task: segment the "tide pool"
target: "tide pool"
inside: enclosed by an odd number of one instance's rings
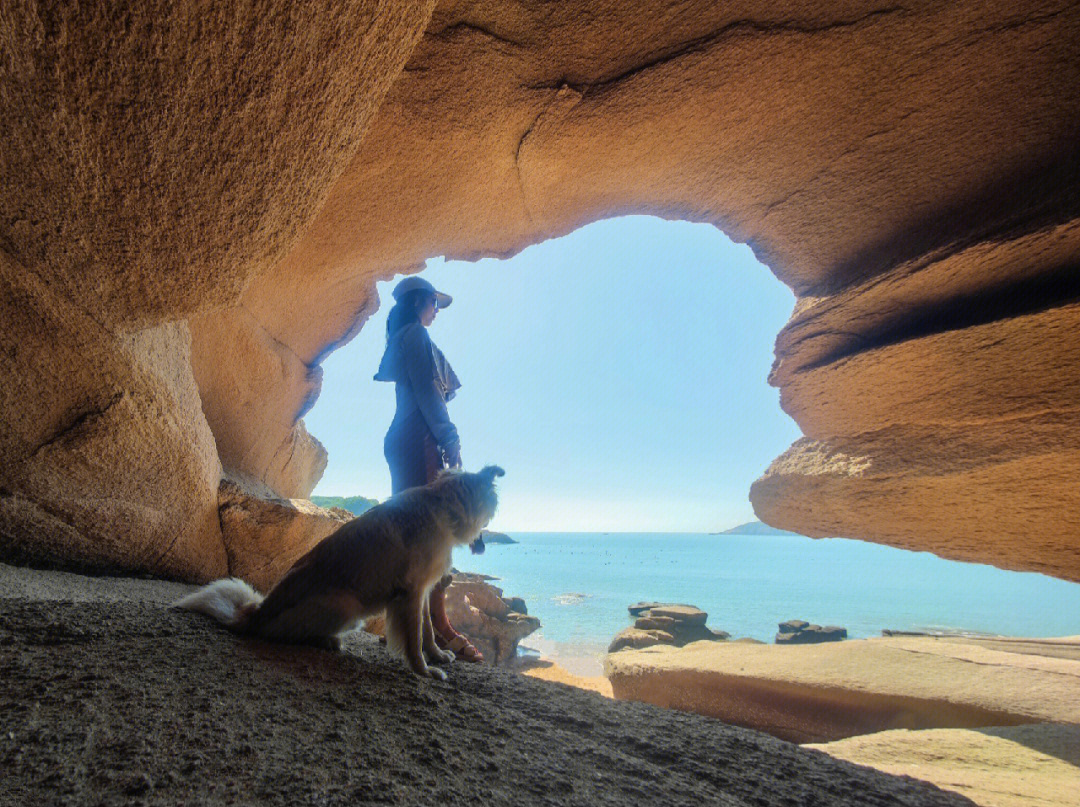
[[[556,656],[587,657],[601,653],[616,633],[632,623],[626,606],[641,600],[684,602],[700,607],[709,614],[708,626],[772,643],[779,622],[795,618],[847,627],[851,639],[879,636],[882,629],[970,631],[1017,636],[1080,635],[1080,585],[1032,573],[1009,572],[987,566],[946,561],[936,556],[851,540],[777,536],[628,533],[509,533],[519,544],[489,545],[484,555],[455,551],[454,564],[460,570],[497,576],[506,596],[523,596],[530,613],[542,620],[542,630],[522,642]]]

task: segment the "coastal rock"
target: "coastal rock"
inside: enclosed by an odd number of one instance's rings
[[[302,495],[316,483],[325,456],[299,423],[318,392],[320,366],[327,354],[356,335],[377,306],[376,281],[417,270],[433,255],[470,259],[511,254],[618,211],[709,222],[747,244],[798,297],[790,321],[778,337],[771,380],[805,436],[774,462],[750,492],[762,521],[813,536],[846,536],[1080,581],[1080,438],[1077,267],[1080,252],[1079,10],[1050,0],[1017,4],[926,3],[911,7],[692,3],[597,4],[368,2],[344,0],[329,10],[315,3],[294,7],[245,5],[219,16],[124,3],[116,14],[93,4],[17,4],[0,21],[4,118],[0,120],[2,261],[25,284],[0,318],[0,372],[13,382],[0,399],[4,545],[17,553],[202,578],[219,572],[225,555],[214,524],[215,466],[256,477],[282,496]],[[205,409],[180,404],[168,384],[148,383],[134,359],[110,356],[127,333],[178,329],[186,320],[191,341],[175,338],[169,359],[192,365]],[[94,433],[81,453],[50,440],[75,423]],[[204,419],[221,454],[208,456]],[[108,470],[92,469],[92,456],[110,457]]]
[[[539,629],[540,623],[538,618],[511,609],[502,597],[502,590],[484,581],[472,580],[464,576],[455,574],[451,585],[445,589],[447,615],[452,625],[467,636],[484,656],[486,663],[497,665],[504,664],[516,656],[519,641]]]
[[[820,750],[831,756],[893,774],[913,777],[967,797],[977,804],[992,807],[1075,807],[1079,783],[1077,771],[1080,767],[1080,725],[1039,724],[971,729],[895,730],[804,747]]]
[[[794,742],[821,742],[894,729],[966,728],[1034,723],[1080,723],[1080,703],[1074,695],[1080,686],[1080,639],[1040,639],[896,637],[792,647],[735,643],[695,643],[682,648],[659,646],[607,655],[604,666],[616,698],[637,700],[712,716],[729,723],[761,730]]]
[[[649,617],[670,618],[681,625],[706,625],[708,614],[695,606],[669,604],[655,606],[649,609]]]
[[[108,328],[32,270],[15,262],[0,248],[0,340],[14,338],[0,349],[0,498],[0,558],[10,561],[106,570],[133,570],[202,581],[225,575],[228,567],[217,515],[217,490],[221,472],[214,440],[201,411],[199,396],[189,365],[190,335],[183,321],[119,333]]]
[[[653,646],[659,644],[674,644],[676,638],[666,631],[655,629],[643,629],[635,627],[628,627],[618,633],[608,647],[608,652],[613,653],[626,648],[637,649]]]
[[[667,616],[651,616],[642,616],[635,620],[634,627],[641,630],[667,630],[673,627],[676,623],[675,618]]]
[[[232,475],[222,481],[219,491],[220,522],[229,563],[230,574],[242,578],[265,593],[290,569],[295,562],[319,542],[353,519],[352,514],[339,508],[324,509],[304,499],[282,499],[256,481]]]
[[[269,802],[284,805],[318,802],[336,806],[371,801],[428,805],[445,789],[445,803],[476,802],[478,794],[485,807],[533,807],[574,802],[599,807],[646,803],[654,807],[714,804],[789,805],[959,807],[968,801],[924,783],[891,776],[702,718],[620,702],[504,671],[454,663],[445,686],[419,680],[368,636],[348,635],[342,653],[235,637],[202,615],[165,608],[179,584],[121,578],[86,578],[87,591],[68,575],[44,587],[76,602],[0,598],[0,712],[4,719],[0,805],[46,805],[85,802],[87,735],[93,729],[93,799],[108,804],[132,804],[131,790],[154,786],[139,799],[152,804]],[[109,602],[92,601],[94,592],[108,592]]]
[[[630,614],[639,614],[633,627],[625,629],[615,636],[607,652],[612,653],[624,648],[640,648],[660,644],[680,646],[696,641],[723,641],[730,637],[729,633],[709,629],[705,625],[707,613],[691,605],[680,604],[644,603],[629,606]]]
[[[802,620],[790,620],[779,624],[779,630],[775,637],[775,644],[813,644],[826,642],[839,641],[847,638],[847,629],[837,626],[822,626],[806,622]]]
[[[231,474],[259,481],[283,499],[309,497],[327,465],[327,453],[322,444],[308,433],[301,417],[313,404],[321,390],[322,369],[309,366],[286,347],[271,337],[245,309],[235,309],[232,314],[220,313],[192,318],[192,369],[201,394],[203,411],[213,433],[223,467]],[[228,351],[221,351],[221,345],[229,345]]]
[[[0,557],[68,566],[129,570],[202,582],[229,573],[217,512],[221,462],[201,402],[192,373],[192,333],[186,318],[236,301],[249,280],[287,254],[350,159],[430,15],[431,3],[400,0],[392,13],[378,13],[371,3],[345,0],[333,14],[313,6],[287,10],[241,4],[224,14],[204,14],[185,4],[59,5],[16,3],[0,15],[0,92],[4,99],[0,139],[0,378]],[[251,369],[236,367],[236,385],[249,383]],[[218,343],[215,358],[229,363],[229,343]]]
[[[521,614],[527,615],[528,612],[526,604],[523,598],[519,597],[504,597],[503,601],[511,611]]]
[[[861,12],[826,4],[789,13],[761,4],[739,10],[723,4],[691,3],[672,26],[662,4],[603,5],[602,13],[583,15],[577,5],[546,6],[543,15],[507,15],[497,4],[473,3],[466,19],[452,7],[440,8],[345,174],[294,251],[246,290],[243,303],[275,337],[307,361],[352,335],[377,302],[373,283],[391,268],[411,271],[435,253],[464,258],[509,254],[617,210],[711,222],[745,243],[799,296],[790,323],[778,339],[773,379],[812,447],[796,443],[801,462],[785,456],[755,486],[751,499],[762,520],[800,533],[855,537],[1080,580],[1077,551],[1080,455],[1075,397],[1076,325],[1063,311],[1075,292],[1074,266],[1080,253],[1080,149],[1075,136],[1080,70],[1068,45],[1080,35],[1080,11],[1043,1],[1026,6],[942,4]],[[983,358],[994,352],[1009,359],[985,408],[957,406],[957,387],[976,395],[985,382]],[[1044,420],[1046,438],[1028,443],[1029,424],[1011,422],[1010,408]],[[1012,321],[1030,309],[1043,311],[1050,329]]]

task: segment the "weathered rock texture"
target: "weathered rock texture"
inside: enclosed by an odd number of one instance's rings
[[[451,584],[445,590],[445,606],[448,619],[455,628],[465,635],[482,654],[484,663],[490,665],[503,665],[515,661],[520,640],[536,631],[541,625],[538,618],[513,610],[502,596],[502,590],[488,582],[486,576],[454,571]],[[385,621],[381,615],[366,620],[364,628],[367,632],[385,637]]]
[[[812,746],[835,757],[898,775],[910,776],[962,794],[983,807],[1074,807],[1080,790],[1080,726],[1040,724],[977,729],[894,730]]]
[[[839,626],[823,626],[796,619],[779,623],[779,628],[774,640],[776,644],[815,644],[834,641],[839,641],[847,638],[847,630]]]
[[[107,11],[9,0],[0,23],[0,249],[14,272],[35,277],[27,312],[55,295],[68,301],[38,368],[5,393],[1,415],[5,443],[30,418],[52,375],[65,375],[64,340],[87,318],[102,329],[86,346],[99,353],[124,330],[190,319],[192,369],[223,468],[261,478],[282,497],[304,496],[314,485],[326,457],[298,421],[317,394],[321,358],[356,333],[375,306],[374,280],[417,268],[430,256],[506,255],[601,217],[633,212],[710,222],[749,244],[800,297],[792,320],[779,337],[773,380],[806,435],[753,486],[752,499],[763,521],[810,535],[847,535],[1080,580],[1080,418],[1077,343],[1080,249],[1080,8],[1065,0],[880,3],[852,0],[815,3],[456,2],[246,3],[111,4]],[[20,474],[1,471],[0,488],[29,507],[8,508],[3,535],[30,533],[35,507],[74,532],[54,547],[92,545],[117,562],[175,573],[210,575],[213,536],[204,538],[206,566],[195,570],[136,551],[107,550],[79,524],[65,486],[89,500],[130,501],[123,484],[82,480],[59,459],[33,469],[15,456]],[[136,387],[89,384],[62,407],[70,419]],[[5,317],[0,326],[4,378],[21,371],[12,357],[33,326]],[[177,486],[177,507],[203,512],[217,482]],[[131,441],[128,476],[139,476],[160,447]],[[166,551],[156,532],[131,539]]]
[[[0,416],[0,546],[6,558],[39,563],[58,560],[83,566],[157,570],[196,580],[223,575],[228,568],[217,516],[217,487],[222,472],[212,435],[204,419],[188,358],[190,336],[183,322],[114,334],[52,284],[0,253],[0,328],[18,336],[1,351]]]
[[[228,565],[216,514],[221,465],[214,439],[229,445],[227,429],[211,435],[192,373],[192,339],[185,318],[235,300],[248,281],[287,254],[354,152],[430,15],[433,2],[341,2],[306,6],[285,2],[52,4],[11,0],[0,7],[0,280],[0,551],[5,557],[140,569],[198,580],[225,574]],[[292,493],[310,491],[304,471],[284,471],[283,439],[258,471]],[[225,340],[216,346],[219,362],[243,357]],[[300,467],[319,465],[311,449],[297,452]]]
[[[338,508],[322,508],[305,499],[279,499],[264,487],[243,478],[232,476],[223,480],[219,490],[219,517],[231,575],[242,578],[265,593],[305,554],[319,542],[353,519],[353,514]]]
[[[454,573],[452,583],[445,591],[447,616],[454,627],[467,635],[484,656],[485,662],[497,665],[506,663],[515,658],[520,640],[536,631],[541,625],[539,618],[514,611],[502,598],[502,589],[469,574]]]
[[[419,680],[372,639],[351,634],[342,654],[239,638],[202,616],[137,602],[35,602],[0,598],[0,711],[5,717],[0,743],[0,804],[145,804],[150,806],[256,804],[278,807],[315,803],[335,807],[363,804],[537,807],[562,803],[613,807],[641,803],[663,807],[775,807],[810,803],[854,807],[870,804],[903,807],[971,807],[967,799],[908,778],[894,777],[711,720],[610,699],[500,670],[454,663],[443,686]]]
[[[899,728],[911,729],[1002,726],[1041,722],[1080,724],[1080,704],[1074,696],[1080,684],[1080,643],[1076,638],[1032,640],[913,637],[896,637],[794,647],[700,642],[681,648],[657,647],[608,655],[604,667],[617,698],[639,700],[720,718],[725,722],[758,729],[795,742],[825,742],[851,736]]]
[[[708,614],[695,606],[681,604],[637,603],[627,609],[636,617],[634,625],[619,632],[609,645],[608,652],[613,653],[624,648],[642,648],[660,644],[682,646],[695,641],[723,641],[731,637],[727,632],[709,629],[706,625]]]

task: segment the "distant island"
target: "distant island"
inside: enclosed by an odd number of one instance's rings
[[[714,535],[752,535],[785,536],[799,536],[800,534],[775,528],[763,523],[759,521],[753,521],[720,532],[712,533]]]
[[[518,542],[507,535],[502,533],[485,530],[482,533],[485,543],[500,544],[516,544]]]
[[[328,508],[335,507],[343,509],[356,515],[359,515],[379,503],[377,499],[372,499],[361,496],[342,497],[340,496],[311,496],[310,499],[313,503],[321,507]]]

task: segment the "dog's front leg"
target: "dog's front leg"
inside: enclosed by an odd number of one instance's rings
[[[424,596],[422,613],[423,623],[422,627],[423,635],[423,652],[429,663],[448,664],[454,661],[455,657],[453,653],[440,649],[437,644],[430,614],[430,593]]]
[[[393,602],[387,609],[386,633],[389,649],[403,655],[413,671],[419,675],[432,677],[438,680],[445,680],[446,674],[440,669],[428,666],[424,658],[423,649],[423,625],[424,603],[426,596],[423,592],[410,592]]]

